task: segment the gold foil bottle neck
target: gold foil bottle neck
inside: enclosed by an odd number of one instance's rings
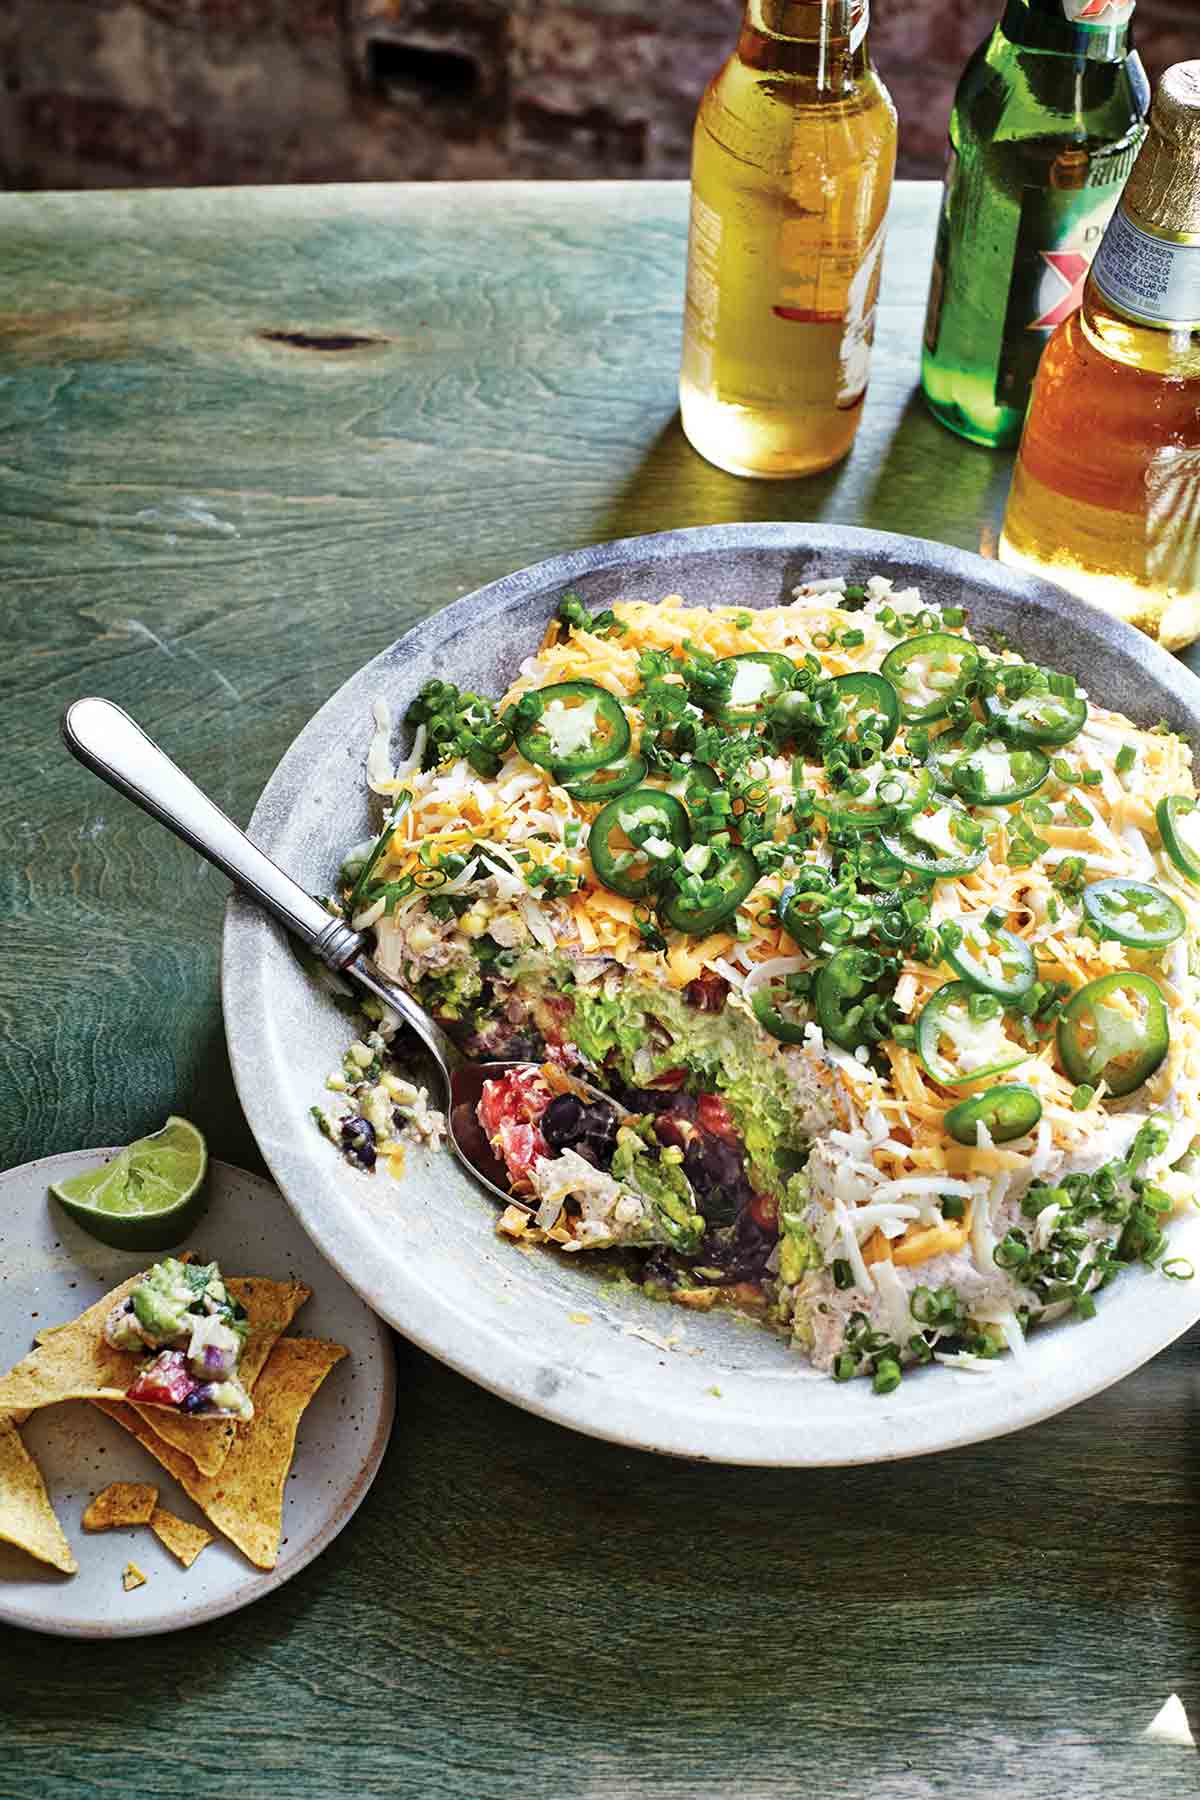
[[[1124,210],[1140,225],[1165,234],[1200,234],[1200,60],[1176,64],[1165,73],[1156,91],[1150,115],[1148,134],[1126,188],[1123,201]]]

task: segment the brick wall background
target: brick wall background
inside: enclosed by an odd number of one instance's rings
[[[0,181],[26,189],[343,180],[686,175],[692,119],[702,87],[735,40],[742,0],[13,0],[0,10]],[[875,57],[901,111],[901,174],[930,177],[941,172],[946,121],[957,74],[1000,10],[1000,0],[875,0],[872,27]],[[1177,59],[1200,55],[1200,0],[1139,0],[1139,46],[1152,76]]]

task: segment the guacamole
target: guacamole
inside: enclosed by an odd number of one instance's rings
[[[254,1414],[251,1400],[237,1373],[248,1334],[245,1309],[229,1294],[216,1263],[193,1265],[170,1256],[152,1267],[106,1320],[104,1338],[113,1348],[135,1352],[158,1352],[144,1364],[126,1394],[131,1402],[172,1407],[192,1416],[226,1416],[248,1421]]]

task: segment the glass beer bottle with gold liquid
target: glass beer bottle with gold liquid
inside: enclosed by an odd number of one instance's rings
[[[1141,627],[1171,650],[1200,638],[1200,61],[1168,69],[1152,102],[1149,133],[1089,275],[1081,308],[1052,337],[1039,367],[999,546],[1000,559],[1044,576]]]
[[[859,423],[866,387],[897,133],[895,107],[871,65],[868,47],[869,0],[749,0],[737,47],[704,93],[695,128],[684,345],[680,387],[682,426],[693,446],[716,466],[739,475],[783,478],[825,469],[848,453]]]

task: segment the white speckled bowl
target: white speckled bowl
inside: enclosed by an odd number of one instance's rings
[[[444,1154],[413,1158],[402,1185],[354,1173],[315,1132],[307,1113],[347,1041],[347,1021],[306,979],[279,930],[244,900],[231,901],[224,938],[223,995],[231,1057],[242,1103],[273,1174],[306,1230],[357,1291],[413,1340],[489,1389],[560,1423],[637,1447],[732,1462],[784,1465],[850,1464],[926,1453],[1017,1429],[1082,1400],[1133,1370],[1200,1318],[1200,1282],[1178,1283],[1135,1269],[1104,1296],[1097,1320],[1035,1333],[1020,1364],[1006,1358],[988,1375],[933,1369],[913,1374],[888,1398],[875,1397],[867,1383],[833,1384],[766,1331],[725,1314],[695,1315],[604,1286],[582,1258],[516,1249],[494,1236],[495,1206]],[[1073,672],[1099,701],[1147,722],[1162,718],[1200,744],[1200,682],[1144,637],[1055,589],[967,553],[905,537],[840,527],[770,524],[700,528],[617,542],[553,559],[496,582],[434,614],[347,682],[301,732],[266,787],[249,827],[254,838],[313,891],[328,891],[345,847],[369,834],[362,769],[375,697],[386,696],[398,716],[423,681],[433,675],[497,693],[536,644],[564,589],[575,588],[590,607],[679,593],[694,603],[779,604],[805,577],[883,574],[920,586],[931,605],[966,604],[978,633],[1004,634],[1019,651]],[[1198,1251],[1200,1215],[1174,1226],[1180,1249]]]

